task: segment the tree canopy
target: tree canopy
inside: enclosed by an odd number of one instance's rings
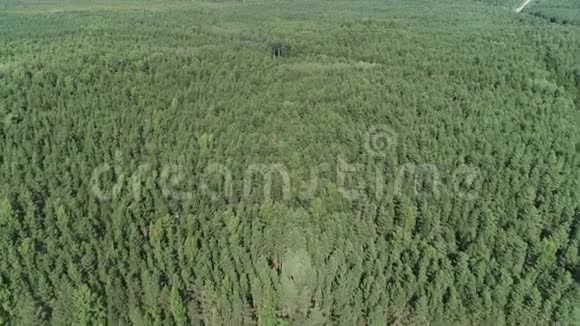
[[[191,324],[228,325],[379,325],[475,324],[520,325],[574,324],[579,319],[579,179],[580,26],[553,22],[533,14],[543,3],[519,14],[487,1],[329,1],[325,0],[174,2],[125,0],[118,2],[0,0],[0,325],[187,325]],[[566,2],[578,12],[577,2]]]

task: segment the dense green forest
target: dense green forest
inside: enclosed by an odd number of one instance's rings
[[[0,325],[552,325],[572,325],[580,322],[580,173],[580,27],[578,23],[579,1],[533,3],[519,14],[508,1],[346,0],[241,1],[77,0],[0,0]],[[543,10],[548,17],[562,12],[556,22],[534,14]]]

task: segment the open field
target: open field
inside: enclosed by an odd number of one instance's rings
[[[530,6],[529,13],[548,20],[552,23],[580,25],[580,7],[577,1],[571,0],[554,0],[550,1],[544,0],[537,0]]]

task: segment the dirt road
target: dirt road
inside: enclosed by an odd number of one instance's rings
[[[523,4],[519,7],[515,9],[515,12],[518,13],[522,11],[532,0],[525,0]]]

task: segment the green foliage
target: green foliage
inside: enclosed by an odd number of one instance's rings
[[[83,285],[72,292],[73,306],[73,325],[104,325],[105,317],[104,310],[100,298],[94,293],[91,290],[88,286]]]
[[[580,7],[577,1],[573,0],[537,0],[531,4],[529,10],[530,14],[534,15],[547,20],[551,23],[556,23],[565,25],[569,24],[580,25]]]
[[[580,215],[579,172],[580,26],[536,17],[534,11],[548,12],[548,2],[538,1],[518,15],[511,10],[520,1],[326,1],[322,0],[272,1],[60,1],[0,0],[0,163],[0,325],[330,325],[521,325],[572,324],[578,320]],[[561,0],[552,6],[577,10],[577,3]],[[372,129],[387,133],[371,145]],[[335,171],[342,169],[348,173],[340,180]]]
[[[178,287],[174,285],[171,290],[170,302],[172,314],[174,319],[175,324],[180,326],[187,325],[187,320],[186,309],[182,300]]]
[[[289,55],[291,46],[287,42],[281,41],[274,41],[271,43],[272,55],[274,57],[285,57]]]
[[[13,306],[12,301],[12,297],[5,284],[3,283],[0,277],[0,325],[8,325],[10,321],[14,318],[12,314]]]
[[[283,310],[283,314],[288,317],[295,323],[303,324],[309,314],[310,307],[312,303],[312,295],[317,283],[317,274],[312,266],[307,252],[303,249],[296,252],[286,252],[280,277],[280,304]]]

